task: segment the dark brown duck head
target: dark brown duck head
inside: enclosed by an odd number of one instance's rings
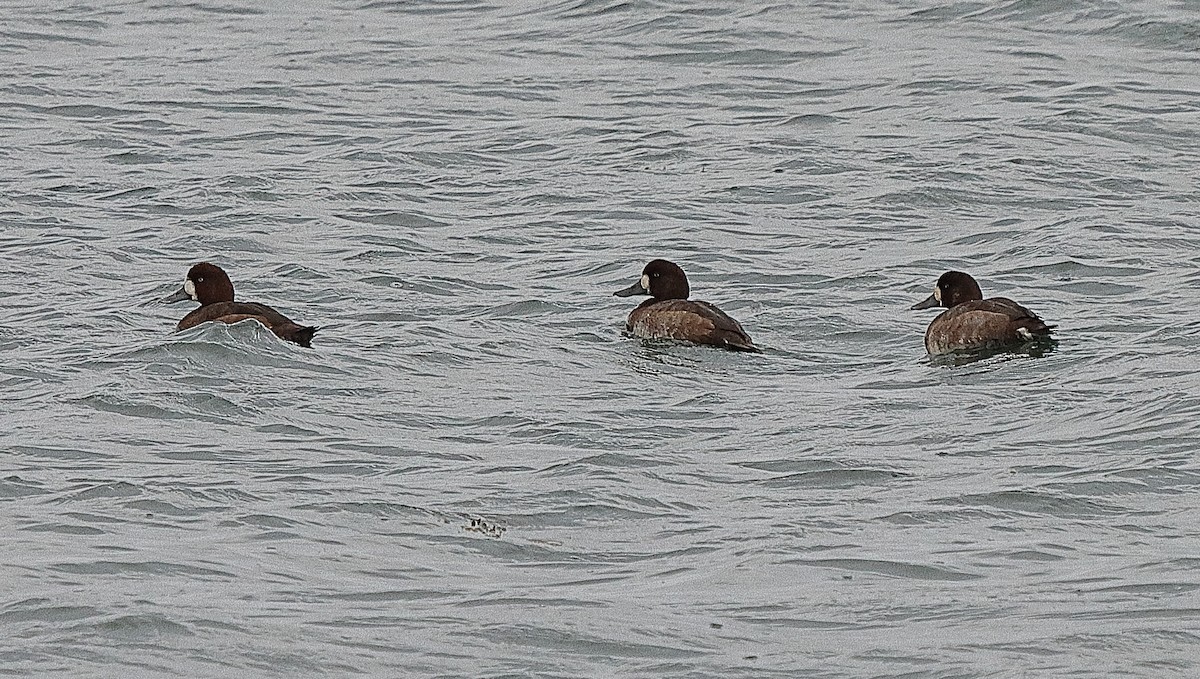
[[[193,265],[188,273],[182,288],[172,295],[162,300],[165,303],[173,303],[189,299],[200,302],[201,306],[221,302],[234,302],[234,288],[227,274],[219,267],[211,263],[203,262]]]
[[[646,265],[639,280],[631,286],[613,293],[615,296],[624,297],[639,295],[648,295],[657,300],[677,299],[686,300],[690,293],[688,282],[684,271],[677,265],[669,261],[661,259],[654,259]]]
[[[943,274],[936,283],[933,294],[923,301],[911,306],[913,310],[925,309],[938,306],[949,308],[968,301],[982,300],[983,296],[980,288],[976,281],[968,274],[956,271],[950,271]]]

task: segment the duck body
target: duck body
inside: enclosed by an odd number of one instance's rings
[[[632,311],[627,319],[626,328],[632,334],[638,337],[650,339],[667,339],[688,341],[742,351],[759,351],[741,325],[714,305],[703,301],[681,300],[657,300],[651,299],[644,302]]]
[[[626,324],[627,331],[639,338],[681,340],[738,351],[761,352],[740,324],[713,304],[703,301],[686,299],[690,293],[686,276],[680,267],[665,260],[657,259],[647,264],[639,281],[628,288],[615,292],[615,296],[651,295],[651,299],[644,301],[629,314]]]
[[[911,308],[920,309],[941,306],[948,308],[932,321],[926,331],[924,341],[927,352],[932,355],[984,348],[999,348],[1052,337],[1054,326],[1048,325],[1032,311],[1010,299],[1001,297],[984,299],[977,283],[968,274],[951,271],[941,276],[932,296]]]
[[[232,283],[222,268],[204,261],[193,266],[189,271],[183,287],[173,295],[163,300],[166,304],[189,299],[200,302],[201,306],[186,315],[177,325],[177,330],[184,330],[210,321],[230,324],[249,319],[255,320],[284,340],[293,342],[304,347],[310,347],[312,338],[319,328],[315,326],[304,326],[294,322],[276,310],[264,304],[252,302],[235,302]]]
[[[267,305],[250,302],[218,302],[199,307],[188,314],[177,323],[177,330],[185,330],[210,321],[230,324],[249,319],[256,320],[282,339],[293,342],[304,347],[311,347],[311,340],[318,328],[314,326],[303,326],[292,321],[282,314]]]

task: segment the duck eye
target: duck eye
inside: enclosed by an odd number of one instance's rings
[[[656,272],[654,274],[653,272],[653,277],[657,278],[660,277],[660,273]]]
[[[204,280],[204,278],[202,277],[196,278],[197,282],[203,282]]]

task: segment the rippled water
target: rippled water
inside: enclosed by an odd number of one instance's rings
[[[140,676],[1195,677],[1200,670],[1200,464],[1196,229],[1200,216],[1200,16],[1194,3],[1081,1],[985,3],[385,2],[198,3],[5,4],[0,115],[0,296],[0,494],[6,540],[0,568],[0,675]],[[1015,297],[1060,327],[1061,344],[1041,359],[1014,353],[966,363],[925,358],[920,335],[933,314],[908,311],[948,267],[975,273],[987,293]],[[695,293],[738,317],[766,353],[751,356],[622,336],[630,301],[610,296],[660,255],[682,263]],[[226,266],[244,298],[271,303],[301,322],[323,325],[311,351],[283,343],[253,323],[170,332],[188,308],[156,305],[199,259]]]

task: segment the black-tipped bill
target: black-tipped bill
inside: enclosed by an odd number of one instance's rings
[[[613,295],[620,297],[628,297],[638,295],[650,295],[649,291],[642,287],[641,281],[640,280],[627,288],[614,292]]]
[[[167,304],[178,303],[176,302],[192,299],[185,288],[181,287],[178,291],[167,297],[160,300],[160,303]]]
[[[928,298],[910,307],[911,310],[917,310],[926,309],[939,306],[940,302],[935,295],[930,295]]]

